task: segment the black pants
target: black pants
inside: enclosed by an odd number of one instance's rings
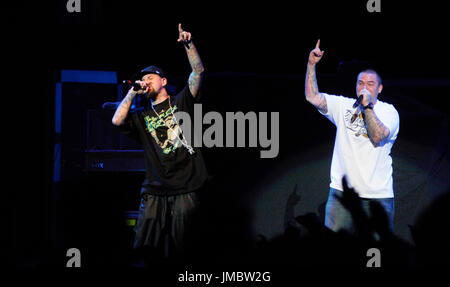
[[[141,199],[138,219],[134,230],[136,234],[134,245],[135,249],[142,250],[145,259],[154,262],[162,258],[173,257],[182,257],[184,252],[186,230],[192,222],[192,218],[199,204],[199,197],[198,192],[191,192],[191,193],[169,196],[160,196],[144,194]]]

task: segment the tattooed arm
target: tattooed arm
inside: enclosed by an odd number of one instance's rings
[[[320,60],[324,52],[319,49],[320,41],[319,39],[315,48],[310,52],[308,62],[305,83],[305,95],[307,100],[323,113],[327,113],[327,104],[325,96],[321,94],[318,89],[316,75],[315,66]]]
[[[187,52],[188,58],[192,68],[192,71],[189,77],[188,83],[191,94],[195,97],[198,93],[201,83],[201,81],[203,76],[204,68],[198,53],[193,43],[192,42],[188,44],[189,48],[185,47]]]
[[[189,61],[190,65],[191,65],[192,71],[189,77],[188,83],[191,94],[195,97],[198,93],[203,75],[204,69],[201,59],[196,48],[191,40],[191,33],[184,31],[181,27],[180,23],[178,27],[179,31],[179,37],[178,42],[182,42],[185,43],[185,47]]]
[[[137,80],[136,83],[140,84],[142,88],[141,90],[135,91],[134,88],[131,88],[125,97],[117,108],[113,117],[112,122],[114,125],[118,126],[122,125],[127,115],[132,104],[133,100],[137,94],[143,94],[147,93],[149,89],[145,83],[145,82]]]
[[[374,109],[366,109],[363,113],[364,120],[365,122],[368,135],[372,143],[376,146],[377,146],[389,136],[390,132],[389,128],[381,122],[373,110]]]
[[[305,83],[305,89],[306,99],[318,109],[323,113],[327,113],[327,103],[324,95],[320,94],[318,89],[316,75],[315,70],[315,66],[313,65],[309,65],[308,63],[307,70],[307,71]]]
[[[130,90],[120,104],[116,110],[114,115],[112,119],[112,123],[117,126],[120,126],[124,121],[128,113],[134,98],[137,94],[137,92],[132,89],[130,89]]]

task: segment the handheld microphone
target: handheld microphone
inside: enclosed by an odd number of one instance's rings
[[[353,108],[355,108],[360,105],[360,104],[362,100],[364,95],[366,94],[370,94],[370,92],[365,88],[363,88],[360,92],[360,94],[358,98],[353,105]]]
[[[353,108],[356,108],[361,102],[363,98],[363,95],[360,95],[353,105]]]
[[[133,87],[134,91],[138,91],[143,89],[140,84],[133,82],[132,82],[129,80],[123,80],[123,83]]]

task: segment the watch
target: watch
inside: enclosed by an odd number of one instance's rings
[[[372,103],[367,104],[369,105],[363,106],[363,110],[369,109],[373,109],[374,105],[373,107],[373,103]]]

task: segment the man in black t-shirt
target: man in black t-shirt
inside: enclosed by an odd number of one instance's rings
[[[185,136],[186,131],[182,131],[176,113],[181,111],[187,113],[193,118],[194,104],[197,101],[204,69],[198,53],[191,39],[191,34],[183,30],[179,24],[179,37],[178,41],[184,44],[192,70],[186,87],[175,96],[169,95],[166,89],[167,80],[162,70],[155,66],[150,66],[142,70],[136,83],[140,85],[141,89],[131,88],[128,93],[118,107],[111,122],[124,133],[140,141],[144,148],[146,167],[146,176],[141,188],[141,200],[138,219],[135,228],[136,235],[134,245],[137,250],[141,248],[149,252],[148,257],[155,258],[164,256],[165,236],[169,235],[174,246],[176,255],[183,255],[184,236],[190,222],[191,218],[199,203],[198,193],[204,186],[208,175],[201,153]],[[142,108],[130,110],[133,99],[139,94],[145,98],[145,102]]]

